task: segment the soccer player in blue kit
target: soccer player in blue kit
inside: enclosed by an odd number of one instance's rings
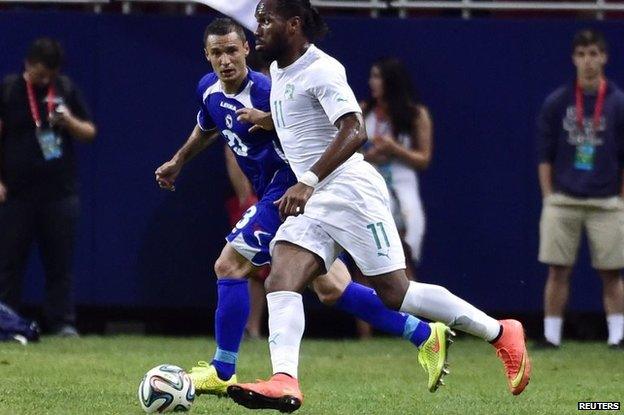
[[[225,395],[228,386],[237,383],[235,371],[238,353],[249,311],[249,299],[247,277],[255,268],[270,263],[269,244],[282,223],[276,203],[297,180],[283,154],[272,124],[262,125],[262,119],[270,109],[270,78],[247,68],[246,63],[249,48],[243,28],[228,18],[214,20],[207,28],[204,36],[206,56],[214,69],[200,80],[197,90],[199,109],[196,126],[187,141],[171,159],[156,170],[156,180],[162,188],[173,190],[175,181],[185,163],[216,140],[217,132],[227,142],[242,170],[251,182],[260,201],[248,210],[227,237],[225,245],[214,267],[217,278],[218,301],[215,319],[215,333],[217,348],[211,364],[201,361],[189,372],[197,393]],[[405,338],[417,346],[419,359],[428,375],[429,390],[435,391],[446,373],[446,351],[451,331],[445,324],[421,322],[418,318],[387,309],[372,289],[350,281],[350,277],[343,262],[336,260],[328,271],[326,276],[316,279],[312,287],[322,301],[366,321],[378,329]]]

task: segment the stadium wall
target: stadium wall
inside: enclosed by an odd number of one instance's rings
[[[19,71],[26,47],[33,38],[44,35],[60,38],[67,50],[67,72],[81,86],[94,113],[100,134],[95,145],[79,147],[83,217],[76,257],[77,303],[97,307],[211,307],[215,294],[212,267],[228,230],[223,204],[227,186],[220,145],[202,154],[187,167],[174,193],[163,192],[155,185],[153,172],[182,142],[195,124],[195,83],[209,69],[202,55],[202,33],[208,19],[200,17],[141,15],[97,15],[84,12],[0,12],[0,74]],[[389,55],[403,57],[412,71],[424,101],[430,107],[435,125],[435,155],[433,165],[421,180],[428,221],[423,263],[418,275],[423,281],[440,283],[485,309],[523,313],[540,312],[545,270],[536,261],[540,202],[536,172],[535,139],[535,117],[545,96],[563,82],[573,79],[569,45],[574,31],[587,25],[604,30],[611,42],[624,38],[624,27],[618,22],[555,20],[488,20],[430,19],[422,20],[330,18],[331,35],[319,45],[343,62],[358,97],[366,98],[368,68],[373,59]],[[600,281],[590,270],[585,249],[573,285],[571,308],[580,312],[601,310]],[[39,262],[33,258],[26,283],[27,300],[34,304],[42,298],[42,278]],[[608,66],[608,76],[623,84],[624,60],[615,49]]]

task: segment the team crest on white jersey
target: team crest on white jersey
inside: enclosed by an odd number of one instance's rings
[[[294,94],[295,88],[294,84],[293,84],[290,83],[285,86],[284,98],[288,100],[292,100]]]
[[[233,119],[231,115],[229,114],[227,114],[225,118],[225,122],[227,127],[231,129],[233,125]]]

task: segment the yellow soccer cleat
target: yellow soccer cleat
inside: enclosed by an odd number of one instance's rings
[[[188,373],[195,388],[196,395],[205,394],[210,394],[220,396],[227,396],[227,387],[238,382],[235,374],[228,380],[224,380],[220,379],[214,366],[204,361],[199,361],[196,366],[191,369]]]
[[[428,323],[431,329],[431,333],[429,337],[422,345],[419,350],[418,359],[421,365],[428,375],[428,391],[435,392],[440,385],[444,385],[443,377],[448,374],[447,354],[448,348],[453,341],[452,338],[455,334],[451,329],[442,323]]]

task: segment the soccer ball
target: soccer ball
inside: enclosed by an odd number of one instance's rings
[[[160,413],[188,411],[193,403],[195,396],[195,390],[188,374],[181,368],[174,365],[164,364],[155,367],[148,371],[143,378],[139,386],[138,395],[141,406],[146,413],[152,413],[156,412]]]

